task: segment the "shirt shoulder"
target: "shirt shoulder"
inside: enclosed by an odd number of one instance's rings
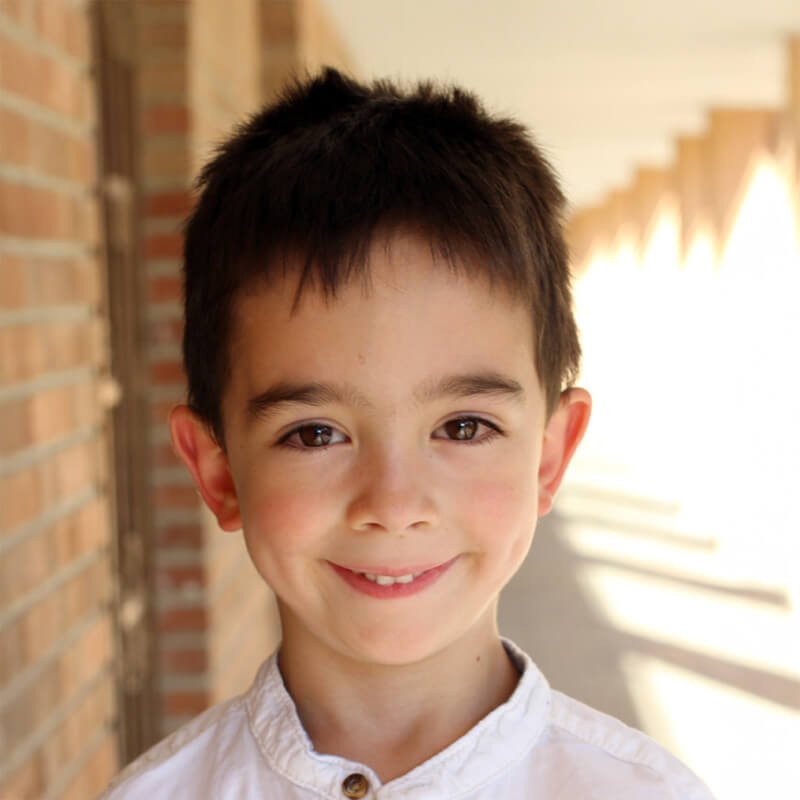
[[[141,797],[152,787],[160,787],[159,791],[164,792],[173,780],[182,781],[184,790],[188,789],[185,782],[186,776],[199,772],[191,767],[206,761],[219,746],[221,739],[227,740],[242,735],[241,727],[248,727],[243,697],[237,697],[208,709],[169,736],[152,747],[124,768],[115,778],[98,800],[123,800],[134,797]],[[157,794],[162,797],[169,795]]]
[[[595,786],[607,786],[614,789],[615,794],[593,794],[589,796],[658,800],[714,800],[708,788],[687,766],[648,736],[613,717],[588,706],[555,690],[551,690],[550,724],[544,745],[560,766],[562,773],[572,775],[577,780],[585,779]],[[567,771],[565,762],[571,762]]]

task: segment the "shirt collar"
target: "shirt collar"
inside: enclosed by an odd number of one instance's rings
[[[530,752],[547,725],[551,700],[549,686],[528,655],[504,638],[503,643],[510,657],[521,672],[519,681],[509,700],[492,711],[466,734],[442,751],[404,775],[383,785],[369,766],[340,757],[316,753],[300,722],[294,703],[286,690],[277,665],[277,652],[263,664],[245,700],[251,730],[262,754],[273,770],[295,784],[315,790],[325,796],[339,800],[343,797],[341,787],[344,778],[353,773],[363,773],[373,789],[368,796],[388,800],[397,796],[409,800],[431,800],[432,796],[455,798],[473,791],[495,779]]]

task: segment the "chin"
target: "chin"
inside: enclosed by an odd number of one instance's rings
[[[360,632],[348,649],[360,660],[378,665],[391,666],[403,666],[421,662],[442,651],[459,638],[458,635],[448,636],[436,625],[422,631],[419,626],[405,630],[383,626],[381,630]]]

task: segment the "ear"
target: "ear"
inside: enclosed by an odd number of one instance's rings
[[[216,518],[221,528],[227,531],[235,531],[241,528],[241,516],[235,487],[230,470],[227,456],[215,439],[206,423],[198,417],[184,404],[173,409],[169,420],[172,443],[174,450],[188,468],[203,499]]]
[[[571,388],[562,393],[558,406],[545,427],[538,477],[538,516],[545,515],[551,510],[555,496],[570,461],[587,428],[591,412],[591,397],[586,390],[579,388]]]

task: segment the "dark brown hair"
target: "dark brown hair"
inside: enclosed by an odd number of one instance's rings
[[[290,85],[277,101],[249,119],[218,150],[199,176],[200,197],[185,229],[185,327],[183,347],[190,406],[208,425],[224,447],[221,399],[230,376],[232,318],[237,295],[255,282],[286,278],[288,263],[300,264],[296,303],[307,282],[320,287],[327,297],[354,277],[368,278],[368,248],[377,234],[401,230],[422,234],[453,269],[458,263],[502,286],[529,308],[533,324],[536,368],[546,394],[547,416],[555,409],[561,392],[575,380],[580,360],[580,345],[573,315],[567,253],[562,230],[564,199],[553,171],[523,126],[511,120],[488,115],[475,96],[459,88],[422,83],[407,91],[385,80],[365,85],[328,68],[317,77]]]

